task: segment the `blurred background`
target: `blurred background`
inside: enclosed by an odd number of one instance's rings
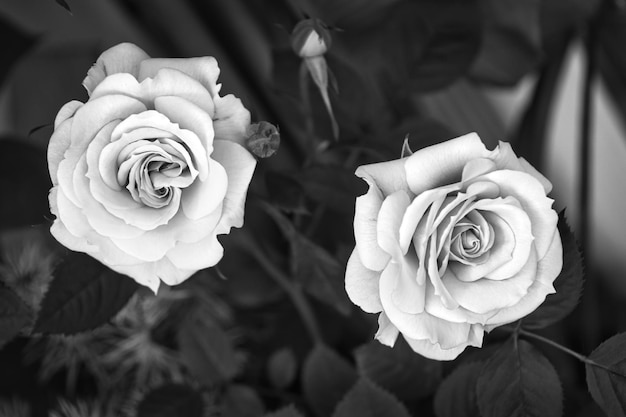
[[[333,40],[326,57],[338,88],[329,95],[340,130],[338,146],[357,146],[361,142],[379,150],[370,160],[398,157],[406,133],[414,150],[475,130],[492,149],[499,140],[513,142],[514,149],[538,167],[553,182],[557,209],[564,209],[583,246],[588,270],[585,300],[577,316],[585,337],[575,343],[586,354],[615,330],[626,328],[626,310],[618,307],[626,295],[626,56],[626,13],[622,1],[580,0],[479,0],[475,1],[345,0],[182,0],[0,0],[0,137],[23,141],[42,151],[46,148],[55,114],[66,101],[88,99],[81,82],[100,52],[120,42],[134,42],[154,57],[215,56],[220,64],[223,91],[240,97],[256,120],[266,120],[280,127],[282,143],[278,155],[262,163],[262,170],[288,169],[300,166],[318,147],[333,143],[328,115],[315,85],[308,85],[310,104],[302,103],[298,74],[301,59],[290,47],[290,34],[297,22],[310,17],[321,19]]]

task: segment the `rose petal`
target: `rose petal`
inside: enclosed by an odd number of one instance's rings
[[[78,251],[82,251],[81,246],[71,236],[78,238],[84,241],[85,248],[90,248],[86,252],[103,263],[109,266],[114,265],[130,265],[140,263],[141,260],[131,256],[128,253],[120,251],[109,239],[99,234],[91,228],[82,212],[70,202],[59,188],[55,194],[50,196],[51,206],[57,208],[56,213],[53,209],[53,213],[57,216],[60,222],[56,227],[57,239],[69,248]],[[51,203],[56,199],[56,204]]]
[[[244,148],[236,143],[220,140],[214,141],[214,151],[211,158],[220,164],[225,170],[228,180],[228,187],[223,202],[223,210],[222,217],[217,227],[216,234],[222,234],[229,233],[232,227],[242,227],[244,219],[244,210],[248,187],[252,178],[256,165],[256,159]]]
[[[75,169],[75,174],[73,178],[73,185],[77,196],[79,196],[81,205],[79,206],[84,212],[90,226],[99,234],[106,237],[114,237],[118,238],[129,239],[137,237],[145,232],[138,228],[129,225],[123,220],[110,213],[93,197],[89,188],[89,181],[86,175],[87,171],[86,156],[83,156],[78,162]]]
[[[59,125],[63,123],[68,119],[74,116],[77,110],[84,105],[81,101],[73,100],[64,105],[59,111],[56,116],[54,122],[54,126],[55,132]]]
[[[496,163],[490,159],[486,158],[479,158],[468,161],[463,168],[461,178],[461,182],[464,183],[477,177],[483,175],[496,169]]]
[[[154,78],[158,73],[158,71],[164,68],[171,68],[182,72],[194,79],[199,81],[213,96],[217,95],[219,91],[217,84],[217,80],[220,72],[216,59],[212,57],[194,57],[192,58],[151,58],[142,61],[139,66],[138,80],[142,81],[147,78]]]
[[[135,77],[138,75],[139,64],[149,57],[142,49],[131,43],[122,43],[108,49],[102,53],[96,62],[88,72],[87,76],[83,81],[83,85],[87,90],[90,95],[96,87],[106,77],[116,73],[128,73]]]
[[[379,286],[380,272],[373,271],[365,267],[361,261],[357,248],[355,248],[347,262],[345,278],[345,288],[350,300],[364,311],[370,313],[377,313],[382,311],[382,306],[380,301]]]
[[[435,201],[439,201],[438,205],[443,204],[443,201],[447,194],[460,189],[460,185],[453,185],[451,186],[441,187],[434,190],[429,190],[415,197],[404,213],[400,228],[399,239],[401,250],[406,253],[415,235],[417,227],[427,211]]]
[[[552,208],[553,200],[547,197],[542,184],[532,176],[523,172],[504,170],[491,172],[480,178],[495,182],[500,188],[502,196],[513,196],[518,200],[527,214],[531,221],[532,227],[532,234],[535,238],[535,244],[539,260],[544,257],[551,243],[558,219],[556,212]]]
[[[172,286],[177,285],[181,283],[193,275],[198,270],[183,269],[176,267],[167,257],[160,260],[156,263],[156,274],[162,281],[168,285]]]
[[[218,96],[214,97],[215,104],[214,127],[216,139],[230,141],[245,146],[245,140],[247,136],[246,132],[250,124],[250,113],[243,105],[240,99],[231,94],[222,97]]]
[[[374,183],[379,191],[382,193],[382,197],[388,196],[399,190],[403,190],[409,192],[404,164],[405,159],[396,160],[384,162],[365,165],[358,167],[355,173],[356,176],[365,180],[371,187]]]
[[[208,156],[213,150],[211,143],[204,143],[192,130],[182,129],[176,123],[172,123],[166,116],[156,111],[150,110],[129,117],[119,123],[112,133],[112,143],[103,150],[100,162],[100,168],[103,172],[107,167],[112,165],[114,160],[120,161],[120,156],[125,155],[124,150],[132,143],[145,139],[153,139],[153,135],[160,131],[169,133],[163,137],[172,138],[177,138],[190,152],[194,162],[194,167],[198,170],[200,179],[205,180],[208,174]],[[107,176],[103,176],[108,185],[113,180]]]
[[[50,177],[53,185],[58,185],[58,174],[59,166],[63,159],[66,151],[70,145],[71,141],[70,139],[71,129],[73,123],[73,119],[63,121],[58,127],[57,125],[49,141],[49,144],[47,150],[47,158]]]
[[[209,159],[209,176],[205,181],[201,181],[199,178],[190,186],[184,189],[182,197],[182,207],[183,211],[188,218],[195,220],[206,216],[210,214],[223,202],[228,186],[228,179],[225,168],[214,160]]]
[[[494,230],[494,240],[492,248],[489,253],[489,258],[484,262],[478,265],[467,266],[457,262],[448,264],[455,276],[460,280],[466,282],[475,281],[479,279],[486,278],[493,280],[504,280],[518,273],[527,262],[534,239],[531,233],[531,223],[525,211],[516,205],[517,201],[510,196],[504,199],[486,200],[480,200],[474,203],[471,208],[481,213]]]
[[[539,261],[535,280],[525,296],[516,304],[507,308],[499,310],[495,315],[488,320],[487,332],[494,328],[514,321],[524,317],[531,313],[544,302],[547,295],[555,292],[553,283],[561,271],[563,263],[563,250],[560,236],[557,230],[554,235],[550,247],[545,257]]]
[[[425,283],[418,283],[416,278],[418,266],[418,261],[417,257],[413,252],[400,259],[400,274],[395,287],[391,295],[393,303],[403,312],[411,314],[417,314],[423,312],[425,303],[425,291],[426,287]]]
[[[223,256],[223,248],[215,234],[210,234],[199,241],[190,243],[178,242],[166,255],[175,267],[182,269],[195,270],[203,269],[217,264]]]
[[[522,157],[517,157],[509,143],[505,142],[499,142],[499,146],[493,151],[490,157],[496,164],[498,169],[505,169],[519,171],[529,174],[539,181],[544,188],[546,195],[550,192],[552,188],[551,182],[531,165]]]
[[[442,361],[453,360],[465,350],[467,346],[482,347],[483,331],[482,326],[474,324],[470,327],[466,342],[447,349],[442,348],[440,344],[436,343],[432,343],[427,340],[416,340],[404,336],[410,347],[417,353],[430,359]]]
[[[444,348],[456,346],[462,343],[466,340],[470,325],[467,323],[454,323],[439,319],[426,313],[414,314],[409,314],[402,311],[394,304],[391,295],[397,284],[400,270],[398,265],[392,262],[382,272],[379,285],[381,302],[384,312],[403,335],[415,339],[426,339],[434,343],[440,343]]]
[[[357,198],[355,204],[354,230],[356,245],[363,265],[369,269],[376,271],[381,271],[387,264],[391,258],[389,254],[382,250],[378,244],[377,235],[377,220],[379,212],[383,202],[383,196],[377,185],[369,178],[364,178],[369,185],[367,193]]]
[[[154,78],[148,78],[140,82],[132,75],[120,73],[109,76],[102,81],[92,92],[91,99],[113,95],[124,95],[135,98],[145,103],[148,108],[153,108],[153,103],[157,97],[168,96],[177,96],[186,99],[201,108],[209,114],[214,114],[215,108],[212,95],[201,83],[178,70],[168,68],[164,68],[158,71]]]
[[[379,328],[377,332],[374,337],[382,344],[390,347],[394,346],[400,331],[391,323],[389,319],[383,311],[379,316],[378,321]]]
[[[214,132],[213,121],[208,113],[201,108],[191,102],[180,97],[172,96],[165,96],[155,98],[155,109],[164,115],[171,121],[177,123],[181,129],[185,129],[194,133],[199,139],[207,155],[210,155],[213,150]]]
[[[403,258],[404,252],[400,249],[399,240],[400,226],[405,212],[410,203],[410,199],[404,190],[400,190],[385,198],[381,206],[378,214],[376,234],[378,242],[378,246],[390,255],[398,262]]]
[[[490,154],[476,133],[472,133],[441,143],[424,148],[404,160],[404,167],[406,171],[406,180],[410,189],[414,194],[418,195],[425,191],[441,186],[451,184],[460,181],[463,167],[468,161],[478,158],[486,158]]]
[[[478,314],[483,314],[511,306],[519,302],[522,298],[526,296],[537,275],[537,257],[536,252],[533,248],[524,267],[515,276],[505,280],[498,281],[486,279],[482,279],[471,282],[463,282],[453,275],[452,269],[448,269],[442,279],[444,285],[452,296],[460,305],[468,310]]]

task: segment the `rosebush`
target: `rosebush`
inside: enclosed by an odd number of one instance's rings
[[[156,291],[161,281],[169,285],[178,284],[200,269],[215,265],[224,253],[216,235],[229,233],[231,227],[242,227],[247,190],[257,161],[243,145],[250,122],[250,113],[234,95],[220,96],[219,67],[213,57],[182,59],[155,59],[133,44],[124,43],[105,51],[90,70],[83,83],[89,94],[88,102],[70,101],[57,113],[48,149],[49,170],[53,185],[49,197],[51,212],[57,217],[50,230],[56,239],[71,250],[87,253],[116,271],[127,275]]]
[[[356,246],[347,264],[345,286],[350,299],[368,313],[379,313],[379,329],[375,337],[382,343],[393,346],[400,332],[414,351],[432,359],[449,360],[456,358],[467,346],[481,346],[484,332],[519,319],[534,311],[554,289],[552,284],[562,268],[562,244],[557,228],[558,215],[552,208],[553,200],[547,197],[551,189],[550,182],[522,158],[517,158],[509,144],[501,142],[495,150],[489,152],[476,134],[469,134],[419,151],[404,159],[360,166],[355,173],[369,184],[369,192],[357,198],[354,222]]]

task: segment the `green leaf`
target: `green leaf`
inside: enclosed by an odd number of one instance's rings
[[[554,282],[556,293],[548,295],[543,303],[532,313],[523,319],[523,327],[530,329],[537,329],[545,327],[561,320],[571,313],[578,303],[582,294],[584,270],[582,256],[574,234],[568,225],[563,211],[559,214],[558,229],[561,236],[563,248],[563,268],[561,272]]]
[[[1,284],[0,285],[0,347],[5,343],[17,336],[21,330],[31,323],[32,319],[32,312],[22,300],[15,292]]]
[[[6,155],[0,167],[0,187],[3,197],[0,207],[0,230],[3,230],[43,223],[49,214],[48,192],[51,187],[47,166],[45,153],[34,147],[26,144],[16,138],[8,137],[1,137],[0,142],[0,155]]]
[[[353,367],[337,353],[325,345],[317,344],[305,359],[302,376],[303,388],[306,400],[317,416],[322,417],[330,416],[332,412],[344,395],[353,385],[357,379],[357,374]]]
[[[198,303],[181,322],[177,337],[181,359],[187,368],[201,384],[209,387],[229,381],[236,375],[239,369],[239,364],[230,338],[222,328],[211,319],[212,313]]]
[[[470,70],[471,77],[479,81],[497,85],[511,86],[516,84],[520,79],[538,65],[542,54],[541,43],[540,12],[542,2],[538,0],[485,0],[481,2],[483,7],[484,21],[483,39],[480,51]]]
[[[359,373],[396,396],[407,404],[430,395],[436,390],[442,378],[442,367],[440,362],[427,359],[415,353],[401,337],[392,349],[376,341],[372,341],[358,348],[355,352],[355,357]]]
[[[234,384],[228,386],[222,399],[221,410],[221,415],[231,417],[259,417],[265,412],[264,405],[256,391],[248,386],[238,384]]]
[[[336,259],[323,248],[307,238],[298,231],[288,218],[272,206],[266,203],[260,205],[276,223],[290,244],[291,254],[291,267],[294,277],[302,286],[304,290],[321,301],[333,307],[340,313],[346,315],[350,314],[352,306],[345,293],[344,284],[344,268]]]
[[[123,307],[138,288],[138,284],[130,278],[112,271],[93,258],[85,254],[73,252],[69,252],[54,270],[54,278],[43,300],[39,316],[34,328],[34,332],[50,334],[72,334],[93,329],[105,323]]]
[[[204,402],[201,394],[190,386],[178,384],[169,384],[157,388],[149,392],[141,401],[137,409],[137,417],[169,417],[173,416],[200,417],[204,415]]]
[[[476,387],[477,381],[483,367],[483,364],[479,362],[463,363],[452,371],[443,381],[440,385],[434,397],[434,409],[437,417],[480,417],[476,397]]]
[[[410,417],[410,415],[404,406],[391,394],[367,380],[361,379],[357,383],[346,395],[344,399],[340,402],[332,416],[335,417],[352,417],[356,416],[363,417]]]
[[[304,415],[299,412],[293,405],[289,405],[289,406],[282,408],[281,409],[265,415],[265,417],[304,417]]]
[[[517,340],[512,337],[488,360],[480,375],[476,386],[478,406],[482,417],[532,417],[561,416],[563,409],[563,395],[558,375],[548,360],[534,347],[529,343],[523,340]]]
[[[294,380],[295,379],[298,365],[294,352],[288,348],[283,348],[274,352],[268,359],[267,367],[268,379],[273,386],[277,388],[283,389],[291,385]]]
[[[587,386],[593,398],[600,406],[609,417],[616,417],[626,415],[626,333],[619,333],[604,342],[592,352],[589,358],[593,363],[586,363]]]

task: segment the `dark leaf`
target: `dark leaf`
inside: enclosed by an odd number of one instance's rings
[[[349,170],[342,167],[325,165],[327,166],[314,166],[300,171],[293,174],[293,179],[300,183],[307,196],[317,203],[325,205],[339,212],[350,214],[354,213],[354,204],[356,197],[365,193],[367,188],[363,181],[355,176],[352,169]]]
[[[32,312],[22,300],[15,292],[1,284],[0,285],[0,347],[7,342],[19,334],[21,330],[31,323],[32,319]]]
[[[304,415],[299,412],[293,405],[292,405],[282,408],[281,408],[281,409],[265,415],[265,417],[304,417]]]
[[[476,385],[478,406],[482,417],[532,417],[561,416],[563,409],[563,395],[558,375],[552,365],[539,351],[526,341],[509,338],[487,362],[483,368]]]
[[[274,206],[289,213],[304,214],[310,213],[306,208],[305,203],[305,198],[302,187],[292,176],[281,172],[268,171],[265,176],[266,184],[270,200]]]
[[[473,61],[478,50],[481,38],[481,17],[477,1],[435,0],[422,0],[420,1],[401,1],[397,3],[390,15],[384,16],[386,23],[383,27],[384,33],[380,47],[382,49],[386,75],[389,79],[402,80],[401,76],[406,73],[408,85],[403,83],[396,88],[409,88],[413,91],[420,92],[437,90],[448,85],[466,72]]]
[[[292,384],[296,376],[297,368],[297,360],[293,351],[288,348],[283,348],[276,351],[269,357],[267,365],[268,379],[273,386],[277,388],[285,388]]]
[[[510,86],[515,84],[538,64],[542,54],[541,43],[540,13],[542,1],[536,0],[528,0],[524,1],[512,0],[485,0],[481,2],[484,14],[484,28],[482,46],[470,71],[471,76],[476,80],[492,84]]]
[[[264,405],[255,390],[245,385],[234,384],[229,386],[225,391],[221,406],[222,412],[220,415],[231,417],[260,417],[264,412]]]
[[[235,376],[239,368],[239,364],[230,337],[222,328],[211,319],[211,312],[199,305],[194,307],[185,319],[181,322],[178,334],[178,343],[182,361],[199,382],[206,386],[212,386],[226,382]]]
[[[330,416],[335,407],[357,380],[356,372],[352,366],[337,353],[326,346],[319,344],[314,347],[307,357],[304,364],[302,376],[304,393],[309,405],[315,412],[317,416],[322,417]]]
[[[2,50],[2,55],[0,59],[0,85],[2,84],[13,66],[26,51],[35,44],[35,39],[30,35],[26,33],[5,15],[0,15],[0,50]]]
[[[476,397],[476,387],[477,381],[483,367],[483,364],[479,362],[472,362],[460,365],[447,376],[440,385],[434,397],[434,409],[437,417],[480,417]]]
[[[367,380],[361,379],[346,395],[343,400],[339,403],[332,417],[352,417],[356,416],[363,417],[410,417],[410,415],[404,406],[394,396]]]
[[[137,409],[137,417],[169,417],[173,416],[200,417],[204,415],[204,402],[201,394],[190,386],[177,384],[170,384],[162,386],[151,391],[142,399]]]
[[[626,412],[626,333],[620,333],[605,341],[597,348],[593,351],[589,357],[593,364],[586,363],[587,386],[593,398],[600,406],[609,417],[625,416]]]
[[[385,346],[376,341],[372,341],[358,348],[355,352],[355,357],[359,373],[396,396],[407,404],[430,395],[435,391],[442,378],[442,368],[440,362],[427,359],[415,353],[402,338],[399,338],[393,348]]]
[[[93,329],[105,323],[121,309],[138,288],[138,284],[130,278],[112,271],[93,258],[85,254],[73,252],[69,252],[56,267],[53,274],[54,278],[44,298],[38,319],[35,325],[34,332],[50,334],[72,334]]]
[[[559,214],[558,228],[563,246],[563,268],[561,272],[554,282],[556,293],[548,295],[543,303],[532,313],[523,320],[523,327],[530,329],[535,329],[542,328],[559,321],[568,315],[576,306],[582,293],[584,268],[583,267],[582,256],[575,237],[568,225],[563,212]]]
[[[62,7],[71,15],[72,15],[72,12],[70,7],[68,3],[64,0],[55,0],[56,3]]]
[[[38,149],[12,138],[0,138],[0,155],[4,156],[3,162],[0,166],[0,188],[3,196],[0,205],[0,230],[42,223],[49,214],[48,192],[51,187],[47,166],[45,153]]]
[[[350,313],[352,306],[347,297],[344,287],[344,268],[336,259],[323,248],[300,233],[294,226],[289,219],[269,204],[263,202],[262,206],[277,224],[285,237],[289,241],[291,249],[291,263],[292,271],[297,281],[303,286],[304,290],[321,301],[330,305],[342,314],[346,315]]]

